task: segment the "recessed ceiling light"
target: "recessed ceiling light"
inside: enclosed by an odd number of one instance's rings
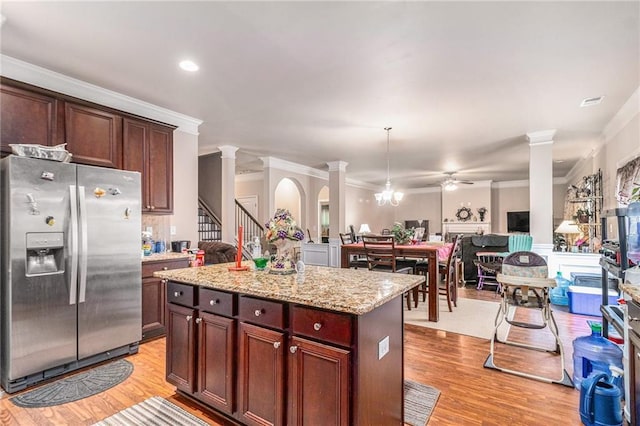
[[[197,64],[190,60],[184,60],[179,63],[180,68],[181,68],[186,71],[194,72],[199,70],[199,66]]]
[[[605,96],[600,96],[598,97],[586,98],[581,102],[580,107],[585,107],[597,105],[601,103],[604,97]]]

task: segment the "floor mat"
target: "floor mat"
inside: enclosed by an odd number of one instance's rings
[[[133,365],[124,358],[111,363],[93,368],[58,380],[18,395],[9,399],[14,404],[21,407],[32,408],[53,406],[75,401],[94,395],[110,388],[124,381],[133,372]]]
[[[432,387],[409,380],[405,380],[404,385],[404,402],[405,406],[404,417],[404,423],[414,426],[424,426],[427,422],[439,398],[440,391]]]
[[[136,426],[143,425],[166,426],[206,426],[209,424],[172,403],[160,397],[152,397],[144,401],[117,413],[95,424],[94,426]]]

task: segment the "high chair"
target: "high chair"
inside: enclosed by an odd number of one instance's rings
[[[508,255],[504,260],[501,273],[498,273],[496,278],[502,287],[500,306],[495,321],[495,327],[490,346],[490,353],[484,364],[484,368],[491,368],[507,373],[542,381],[573,387],[573,383],[564,367],[564,356],[562,343],[558,334],[558,329],[550,305],[549,290],[557,285],[553,278],[548,278],[548,270],[545,260],[535,253],[527,251],[520,251]],[[553,379],[496,365],[494,359],[496,342],[528,349],[552,353],[560,355],[560,373],[558,379]],[[501,341],[498,336],[498,329],[505,321],[512,326],[536,330],[548,327],[555,339],[555,348],[551,349],[508,340],[508,335]],[[517,308],[539,309],[541,313],[542,323],[531,323],[513,320],[514,316],[509,314]]]

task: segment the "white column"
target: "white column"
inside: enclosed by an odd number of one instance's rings
[[[238,147],[227,145],[217,147],[221,152],[221,203],[222,241],[234,245],[237,232],[235,220],[235,161]]]
[[[535,251],[541,254],[546,254],[551,252],[553,248],[553,172],[552,168],[553,162],[552,149],[553,139],[556,129],[526,133],[530,149],[529,169],[530,215],[530,233],[533,238],[533,244]]]
[[[349,163],[342,161],[327,162],[329,169],[329,221],[330,225],[329,234],[329,266],[338,267],[340,260],[339,252],[340,242],[339,233],[344,232],[346,227],[345,214],[346,183],[346,168]]]
[[[263,212],[263,223],[265,223],[272,217],[275,212],[275,187],[273,181],[271,162],[271,157],[259,157],[263,163],[263,198],[264,196],[263,205],[264,205]]]
[[[327,162],[329,169],[329,208],[330,238],[339,239],[339,233],[345,231],[345,215],[346,167],[349,163],[342,161]]]

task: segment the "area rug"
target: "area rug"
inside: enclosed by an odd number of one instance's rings
[[[427,320],[426,303],[420,303],[417,309],[413,308],[409,312],[405,307],[404,316],[404,323],[409,324],[485,339],[491,339],[494,329],[494,323],[500,304],[497,302],[463,298],[459,298],[457,302],[457,307],[453,307],[453,312],[449,312],[446,300],[440,299],[439,311],[440,318],[438,322],[431,322]],[[503,341],[509,331],[509,325],[504,321],[498,331],[498,336]]]
[[[440,391],[432,387],[409,380],[405,380],[404,385],[404,423],[414,426],[424,426],[427,422],[436,404],[440,394]]]
[[[143,425],[166,426],[207,426],[207,423],[172,403],[160,397],[152,397],[144,401],[111,416],[93,425],[94,426],[136,426]],[[404,386],[404,423],[413,426],[425,426],[439,398],[440,391],[432,387],[405,379]]]
[[[209,424],[188,412],[161,397],[152,397],[144,401],[111,416],[93,425],[94,426],[136,426],[143,425],[166,426],[208,426]]]
[[[58,380],[18,395],[9,399],[14,404],[21,407],[32,408],[53,406],[75,401],[100,393],[124,381],[133,372],[133,365],[125,359],[121,359],[114,362],[96,367]]]

